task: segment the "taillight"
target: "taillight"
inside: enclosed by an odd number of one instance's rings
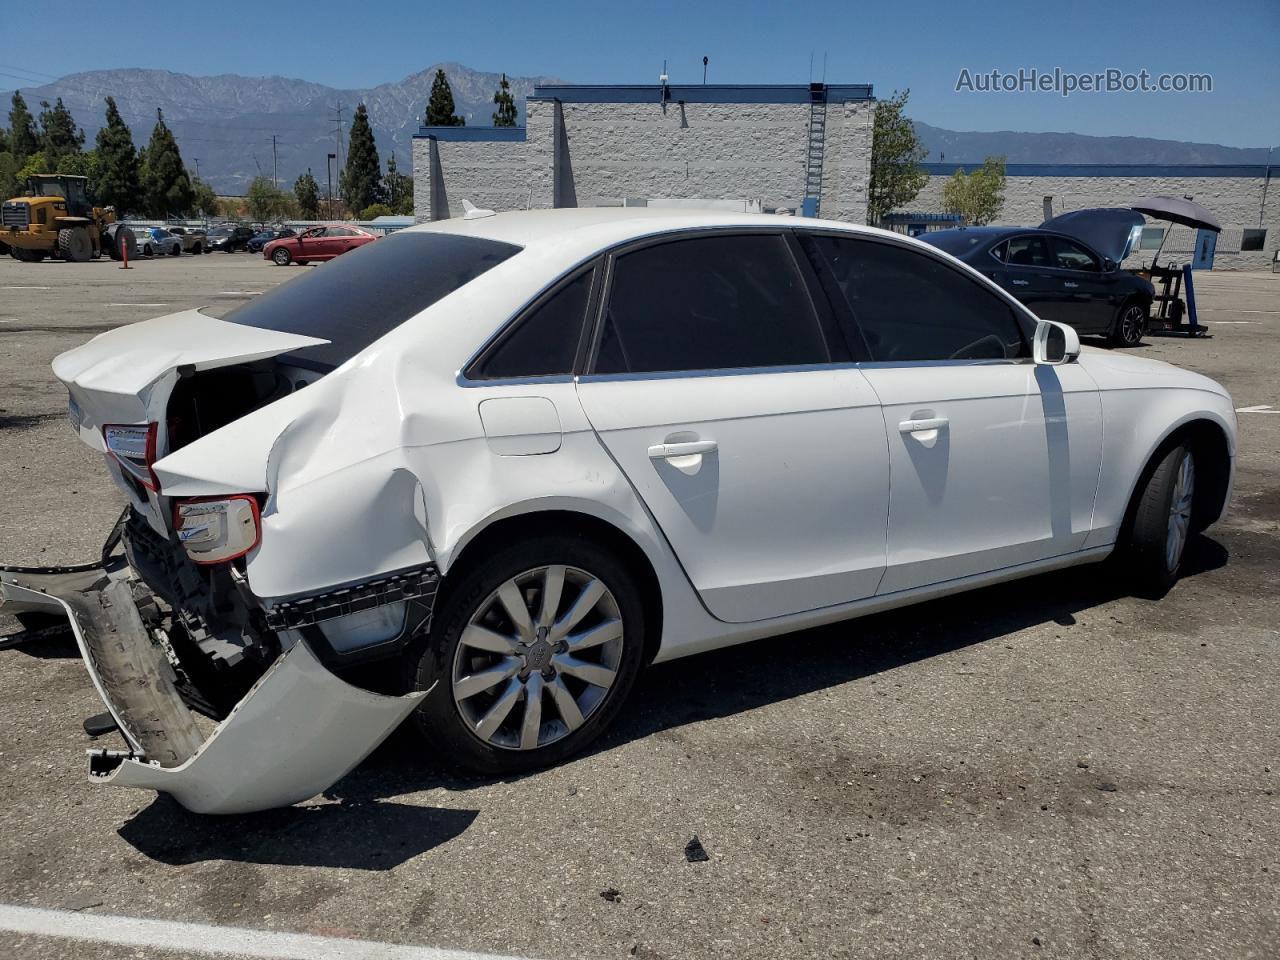
[[[127,474],[152,492],[159,492],[159,482],[152,468],[157,456],[158,424],[153,422],[143,425],[125,425],[107,424],[102,427],[105,446]]]
[[[246,493],[226,496],[177,500],[174,507],[175,531],[187,554],[196,564],[214,564],[226,562],[243,556],[258,545],[260,538],[260,512],[256,498]]]

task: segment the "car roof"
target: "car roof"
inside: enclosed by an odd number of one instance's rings
[[[415,225],[401,232],[434,232],[459,234],[508,243],[526,248],[577,241],[584,246],[602,247],[667,232],[705,227],[782,228],[836,229],[873,235],[888,235],[898,240],[908,240],[902,235],[836,221],[763,214],[668,208],[624,207],[597,207],[526,210],[500,213],[468,219],[464,217]]]

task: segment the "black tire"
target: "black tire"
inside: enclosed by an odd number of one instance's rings
[[[279,248],[273,252],[271,259],[278,266],[286,266],[290,263],[292,258],[287,248]]]
[[[1133,518],[1122,561],[1140,594],[1156,598],[1163,596],[1177,581],[1189,543],[1196,530],[1196,459],[1194,449],[1182,442],[1158,454],[1155,469],[1150,471],[1143,487],[1137,492]],[[1175,506],[1182,507],[1181,501],[1175,504],[1175,497],[1186,483],[1185,462],[1190,464],[1190,493],[1186,496],[1180,544],[1174,549],[1173,534]]]
[[[66,228],[58,231],[56,242],[57,255],[66,262],[87,262],[91,258],[93,243],[86,229],[80,228]]]
[[[435,614],[430,632],[411,649],[407,662],[411,689],[424,690],[435,685],[415,714],[416,728],[443,761],[488,774],[514,774],[558,763],[585,748],[612,722],[630,692],[642,665],[645,636],[644,605],[632,573],[615,555],[588,539],[570,535],[549,535],[494,551],[449,588]],[[462,633],[501,585],[525,572],[560,563],[602,582],[611,595],[623,625],[621,651],[612,685],[577,728],[544,745],[528,749],[499,746],[481,739],[465,718],[454,696],[453,672]]]
[[[1121,305],[1116,314],[1109,336],[1111,344],[1116,347],[1129,348],[1139,346],[1147,330],[1149,306],[1138,300],[1130,300]]]
[[[204,251],[202,246],[200,243],[196,243],[193,247],[191,251],[193,255],[201,255]]]
[[[180,256],[182,252],[182,249],[180,244],[171,247],[169,256]]]

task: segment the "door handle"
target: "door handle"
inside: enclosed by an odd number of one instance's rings
[[[693,441],[656,444],[648,447],[648,455],[650,459],[658,460],[700,455],[715,452],[718,448],[715,440],[697,440]]]
[[[1028,281],[1024,280],[1014,279],[1010,281],[1012,285],[1024,286],[1028,285]]]
[[[1063,286],[1067,288],[1077,288],[1079,283],[1069,281],[1065,281]]]
[[[912,434],[938,430],[947,426],[950,421],[944,417],[904,420],[899,423],[899,431],[904,434]]]

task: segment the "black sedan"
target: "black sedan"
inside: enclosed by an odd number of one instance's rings
[[[1018,227],[988,227],[962,228],[930,233],[919,238],[946,251],[1001,285],[1042,319],[1069,324],[1082,334],[1104,335],[1116,346],[1136,346],[1143,338],[1155,289],[1148,280],[1118,268],[1131,246],[1135,226],[1141,227],[1142,218],[1094,217],[1092,221],[1081,214],[1110,214],[1114,211],[1079,211],[1044,223],[1040,228]],[[1087,243],[1080,234],[1088,235],[1094,244]]]
[[[216,227],[209,232],[207,238],[209,250],[231,253],[241,250],[248,250],[248,244],[257,232],[248,226]]]
[[[249,240],[247,245],[249,252],[259,253],[265,245],[273,240],[295,236],[296,232],[290,228],[267,229],[258,233]]]

